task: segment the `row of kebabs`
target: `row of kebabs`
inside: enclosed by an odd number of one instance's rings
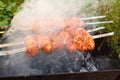
[[[82,28],[78,28],[80,29],[75,30],[75,33],[71,35],[70,36],[69,32],[63,31],[59,32],[57,35],[53,35],[49,40],[44,38],[44,37],[39,34],[38,33],[35,37],[30,35],[25,38],[26,44],[26,53],[30,56],[34,56],[38,54],[39,53],[39,49],[40,49],[44,52],[48,54],[51,54],[56,48],[59,51],[63,50],[65,48],[71,53],[75,52],[77,50],[82,51],[93,50],[95,45],[93,37],[84,29]]]
[[[49,54],[53,53],[54,50],[56,50],[60,51],[64,49],[65,47],[70,53],[74,53],[77,50],[82,51],[93,50],[95,46],[94,40],[92,36],[83,28],[77,28],[78,26],[80,27],[84,26],[84,22],[79,19],[79,20],[76,18],[69,18],[65,20],[67,21],[66,22],[65,25],[64,30],[59,32],[55,34],[49,35],[49,39],[47,38],[46,38],[40,34],[36,34],[36,36],[34,36],[30,35],[26,36],[25,40],[26,44],[26,51],[27,55],[31,56],[35,56],[39,53],[40,49],[45,53]],[[40,27],[34,26],[33,27],[33,31],[37,33],[38,31],[38,29],[36,29]]]

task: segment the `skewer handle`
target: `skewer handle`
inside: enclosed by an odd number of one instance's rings
[[[113,21],[104,21],[100,22],[91,22],[85,23],[86,27],[87,25],[91,25],[104,24],[109,23],[113,23]]]
[[[93,32],[103,29],[105,29],[105,27],[98,27],[100,28],[90,29],[92,30],[87,30],[87,32],[90,32],[88,33]]]
[[[23,45],[24,43],[24,41],[20,41],[22,42],[14,42],[2,44],[0,44],[0,48],[6,47],[19,45]]]
[[[111,33],[107,33],[98,35],[93,36],[94,39],[96,39],[109,36],[113,36],[114,34],[114,32],[109,32]]]
[[[0,31],[0,34],[4,34],[6,32],[4,31]]]
[[[17,48],[19,49],[15,49],[6,51],[0,51],[0,56],[10,55],[22,52],[26,51],[26,48]]]

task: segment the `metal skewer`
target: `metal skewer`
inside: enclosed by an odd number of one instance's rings
[[[4,34],[6,32],[4,31],[0,31],[0,34]]]
[[[24,44],[24,41],[19,42],[21,41],[17,42],[14,42],[2,44],[0,44],[0,48],[12,46],[20,45]]]
[[[85,23],[86,26],[90,25],[103,24],[109,23],[113,23],[113,21],[103,21],[101,22],[91,22]]]
[[[85,23],[85,25],[89,25],[102,24],[109,23],[113,23],[113,21],[104,21],[102,22],[93,22]],[[80,19],[83,20],[87,20],[96,19],[105,18],[107,16],[97,16],[93,17],[83,18]],[[32,28],[20,29],[22,28],[18,29],[12,30],[9,32],[22,31],[27,31],[32,30]],[[6,32],[4,31],[0,33],[0,34],[4,34]]]
[[[105,29],[105,27],[98,27],[100,28],[90,29],[92,30],[87,30],[87,32],[90,32],[88,33],[93,32],[100,30]]]
[[[96,17],[92,17],[84,18],[79,18],[82,20],[86,20],[97,19],[105,18],[107,16],[94,16]]]
[[[26,51],[26,50],[25,46],[24,48],[20,48],[11,50],[5,51],[0,51],[0,56],[10,55],[22,52]]]
[[[114,34],[114,32],[109,32],[111,33],[107,33],[98,35],[94,35],[93,38],[96,39],[109,36],[113,36]]]

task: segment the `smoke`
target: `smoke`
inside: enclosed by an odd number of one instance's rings
[[[97,0],[25,0],[23,4],[22,5],[22,9],[16,14],[11,23],[11,27],[8,31],[4,36],[4,43],[6,42],[23,41],[24,36],[30,34],[34,35],[32,31],[21,31],[11,32],[11,30],[23,29],[32,28],[32,26],[34,23],[38,25],[40,27],[40,31],[42,35],[48,37],[49,32],[54,32],[54,33],[58,32],[63,29],[63,25],[64,23],[63,19],[67,17],[78,17],[78,18],[82,17],[93,16],[95,11],[90,11],[88,15],[88,13],[85,13],[87,9],[89,12],[89,8],[91,7],[95,9],[96,8],[98,3]],[[2,64],[0,64],[0,66],[5,67],[0,70],[3,70],[4,73],[2,74],[7,75],[17,75],[15,76],[22,75],[28,75],[43,74],[58,73],[74,71],[84,71],[81,69],[85,68],[80,66],[82,65],[82,64],[78,62],[80,57],[80,55],[76,54],[77,55],[72,55],[65,51],[60,51],[62,52],[55,52],[51,55],[47,55],[42,52],[37,56],[32,58],[33,57],[29,57],[24,53],[26,52],[22,52],[18,54],[6,56],[3,60],[4,65]],[[46,24],[48,19],[51,19],[57,23],[56,25],[52,26],[52,27]],[[5,48],[5,50],[10,49],[24,47],[25,45],[21,46],[16,47],[16,46]],[[45,22],[43,22],[44,24],[42,26],[40,22],[43,20]],[[72,65],[75,64],[76,59],[77,60],[76,67]],[[87,6],[91,4],[93,6]],[[95,70],[90,69],[93,71]],[[58,19],[58,21],[55,20]]]
[[[64,22],[64,18],[69,17],[77,17],[75,16],[80,17],[91,16],[95,15],[92,13],[96,11],[93,11],[89,12],[89,15],[86,13],[85,12],[92,8],[96,8],[97,2],[98,1],[88,0],[87,1],[81,0],[65,0],[61,1],[55,0],[35,0],[37,1],[31,0],[25,0],[24,4],[22,5],[22,9],[13,19],[11,24],[12,28],[16,29],[19,28],[29,28],[27,27],[31,28],[32,27],[32,23],[33,23],[37,24],[40,28],[40,31],[44,36],[49,34],[48,33],[48,32],[52,32],[61,31],[59,30],[63,29]],[[52,19],[53,23],[58,23],[53,26],[47,25],[50,21],[49,19]],[[43,21],[42,24],[41,26],[41,21]]]

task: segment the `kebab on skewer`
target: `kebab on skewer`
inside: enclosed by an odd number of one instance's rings
[[[89,36],[89,32],[88,34],[82,27],[81,30],[75,31],[78,33],[76,33],[74,38],[71,37],[73,36],[70,36],[67,32],[63,31],[58,34],[57,36],[58,37],[54,39],[52,43],[51,41],[45,39],[39,35],[37,36],[37,40],[35,41],[36,40],[32,38],[34,37],[28,36],[27,35],[27,39],[28,39],[30,40],[26,41],[26,53],[29,54],[31,55],[29,56],[35,56],[38,52],[40,47],[42,51],[46,53],[50,53],[49,54],[53,52],[55,48],[56,47],[59,51],[61,47],[61,50],[64,49],[64,45],[65,46],[67,50],[71,52],[71,53],[76,51],[77,48],[79,51],[83,51],[92,50],[94,49],[94,44],[95,46],[93,38],[92,38],[90,34]],[[86,38],[88,40],[86,40],[82,38]],[[58,44],[60,43],[63,45]]]
[[[48,19],[47,20],[45,19],[39,20],[39,22],[35,20],[36,21],[32,21],[31,25],[33,26],[22,29],[24,28],[22,28],[12,29],[12,27],[10,31],[9,29],[9,33],[11,33],[11,34],[15,32],[18,31],[23,31],[21,32],[26,31],[30,31],[30,30],[36,33],[39,33],[40,29],[39,31],[40,27],[40,24],[46,24],[47,22],[47,25],[52,25],[50,26],[56,25],[56,20],[57,22],[58,23],[61,19],[57,18],[59,19],[52,19],[54,20]],[[103,24],[108,23],[113,23],[113,21],[109,21],[95,22],[90,22],[84,23],[83,21],[95,19],[105,18],[105,16],[95,16],[95,17],[81,18],[82,19],[76,18],[67,18],[63,19],[65,22],[69,22],[70,23],[69,21],[72,21],[72,25],[74,22],[77,26],[82,27],[89,25]],[[10,34],[6,34],[6,36],[9,36]],[[26,26],[28,25],[23,25]],[[81,24],[82,22],[82,26]],[[66,23],[65,24],[66,26]]]
[[[24,48],[20,48],[6,51],[0,51],[0,56],[9,55],[10,55],[22,52],[26,51],[26,50],[25,46]],[[0,48],[5,47],[13,46],[26,44],[24,43],[26,42],[22,41],[20,42],[14,42],[2,44],[1,43]],[[102,38],[103,37],[110,36],[114,35],[114,32],[109,32],[111,33],[107,33],[98,35],[91,36],[95,39]],[[89,30],[89,32],[91,32],[99,30],[100,29],[92,29],[94,30]],[[34,48],[34,47],[33,46],[33,48]]]
[[[31,26],[32,24],[31,28],[25,29],[26,30],[30,30],[35,33],[40,33],[42,29],[40,28],[47,26],[53,28],[57,26],[57,27],[61,27],[60,26],[64,28],[68,26],[72,26],[73,30],[75,28],[83,28],[88,25],[100,24],[109,23],[113,23],[113,21],[109,21],[97,22],[88,22],[86,23],[82,20],[78,18],[76,18],[72,17],[74,18],[70,18],[60,19],[61,18],[54,19],[50,20],[52,19],[47,19],[43,20],[45,19],[38,21],[40,22],[34,21],[32,21],[32,22]],[[21,29],[22,32],[24,29]],[[61,24],[58,24],[59,23]]]
[[[65,21],[66,24],[64,26],[66,28],[65,31],[62,31],[60,33],[58,33],[58,35],[56,36],[55,40],[53,40],[53,43],[51,41],[41,38],[42,40],[37,40],[38,43],[40,43],[39,45],[36,45],[34,44],[34,46],[33,46],[33,52],[31,47],[29,47],[29,45],[31,46],[31,44],[30,43],[33,42],[33,43],[36,43],[36,42],[34,42],[35,40],[32,38],[31,42],[28,41],[27,44],[28,49],[25,51],[29,53],[29,51],[31,51],[34,54],[34,51],[35,50],[34,47],[37,48],[37,51],[36,52],[38,52],[38,46],[39,46],[39,48],[41,48],[44,52],[49,53],[53,52],[55,48],[57,48],[60,49],[59,47],[61,47],[62,50],[64,48],[64,43],[67,49],[68,49],[70,52],[74,52],[76,50],[76,47],[78,50],[80,50],[80,51],[92,50],[94,46],[94,42],[91,36],[88,33],[86,33],[86,31],[83,29],[80,30],[83,31],[83,33],[78,30],[77,30],[78,33],[75,33],[74,29],[76,29],[78,25],[80,27],[84,26],[84,22],[80,21],[78,18],[67,18]],[[33,26],[33,30],[35,33],[38,33],[39,32],[39,29],[36,28],[40,28],[35,24],[35,26]],[[85,39],[87,38],[88,39],[90,40],[90,42],[89,41],[87,42],[84,39],[81,38],[85,37]],[[17,44],[14,44],[14,45],[18,45],[18,44],[24,43],[22,42],[20,43],[18,42],[18,43],[16,42]],[[8,46],[7,44],[2,45],[3,47],[7,45]],[[90,44],[93,46],[91,48],[89,47],[90,46]],[[86,34],[84,36],[82,34]],[[76,34],[79,34],[79,35],[76,35]],[[85,36],[88,36],[88,37],[85,37]],[[12,42],[11,45],[13,45]],[[91,31],[89,30],[89,32]],[[39,39],[40,36],[38,38]],[[42,42],[40,43],[40,41]],[[90,44],[87,43],[90,43]],[[71,26],[73,26],[71,27]],[[35,30],[34,29],[35,28]],[[36,31],[36,30],[38,30]],[[59,40],[57,41],[57,40]],[[43,44],[43,43],[45,43]],[[60,45],[60,44],[62,44]],[[78,46],[80,46],[78,47]],[[30,54],[32,54],[30,53]],[[52,23],[53,24],[53,23]],[[103,27],[104,28],[104,27]],[[101,28],[102,29],[102,28]],[[94,30],[93,30],[94,31]],[[81,34],[81,35],[80,34]],[[99,38],[99,37],[98,37]],[[90,42],[91,42],[91,43]],[[42,44],[41,44],[42,43]],[[31,49],[31,50],[30,50]],[[37,53],[36,54],[37,54]],[[34,55],[33,56],[34,56]]]
[[[51,41],[46,39],[39,34],[36,36],[36,37],[39,47],[39,49],[40,47],[42,51],[48,54],[51,54],[53,52],[55,47],[54,46],[54,45]]]
[[[42,37],[40,36],[42,35],[38,35],[37,38],[36,43],[37,43],[39,44],[33,45],[34,47],[33,46],[30,53],[29,51],[27,54],[31,54],[31,53],[35,54],[38,54],[38,49],[39,51],[38,46],[39,46],[39,47],[44,53],[51,54],[55,49],[60,50],[64,49],[66,46],[66,49],[72,53],[77,50],[82,51],[84,51],[93,50],[95,46],[94,40],[92,36],[86,31],[82,28],[80,28],[76,30],[76,34],[75,32],[73,37],[68,34],[67,32],[63,31],[62,30],[59,34],[58,32],[57,39],[56,37],[52,40],[54,41],[47,40]],[[36,53],[34,53],[34,51],[32,53],[32,50],[34,50],[36,49],[37,48],[37,49]],[[29,46],[26,46],[26,50],[30,49],[29,48]],[[29,42],[28,40],[27,44]],[[62,45],[59,44],[61,43]],[[37,45],[38,45],[37,47],[36,46]]]
[[[39,52],[39,47],[37,42],[33,36],[29,35],[25,38],[26,48],[26,54],[29,56],[36,56]]]
[[[98,16],[85,18],[81,18],[81,20],[85,21],[86,20],[99,19],[107,17],[103,15],[104,16]],[[27,30],[31,30],[31,28],[26,28],[28,29],[18,29],[16,30],[22,31]],[[0,34],[4,34],[5,32],[6,31],[1,31]],[[8,26],[4,26],[2,28],[4,29]],[[34,22],[33,24],[35,24]],[[35,30],[36,30],[36,29],[35,28]],[[14,30],[13,31],[14,33]]]
[[[40,48],[46,53],[52,53],[54,49],[53,45],[54,46],[57,48],[59,48],[60,51],[60,47],[62,50],[64,48],[64,44],[66,44],[66,48],[71,52],[75,51],[76,50],[76,46],[74,42],[74,41],[70,35],[65,32],[60,32],[56,37],[54,40],[54,42],[52,43],[48,40],[44,39],[42,36],[38,35],[37,38],[38,43]],[[70,18],[66,20],[66,25],[69,26],[70,26],[70,25],[75,27],[76,26],[82,26],[85,24],[83,22],[77,19],[78,18],[71,19],[73,18]],[[34,25],[33,26],[33,31],[35,31],[35,33],[39,33],[38,28],[39,28],[36,24]],[[75,21],[74,23],[72,22]],[[80,23],[82,22],[82,24]],[[78,23],[75,23],[76,22]],[[66,43],[63,43],[64,42]]]

